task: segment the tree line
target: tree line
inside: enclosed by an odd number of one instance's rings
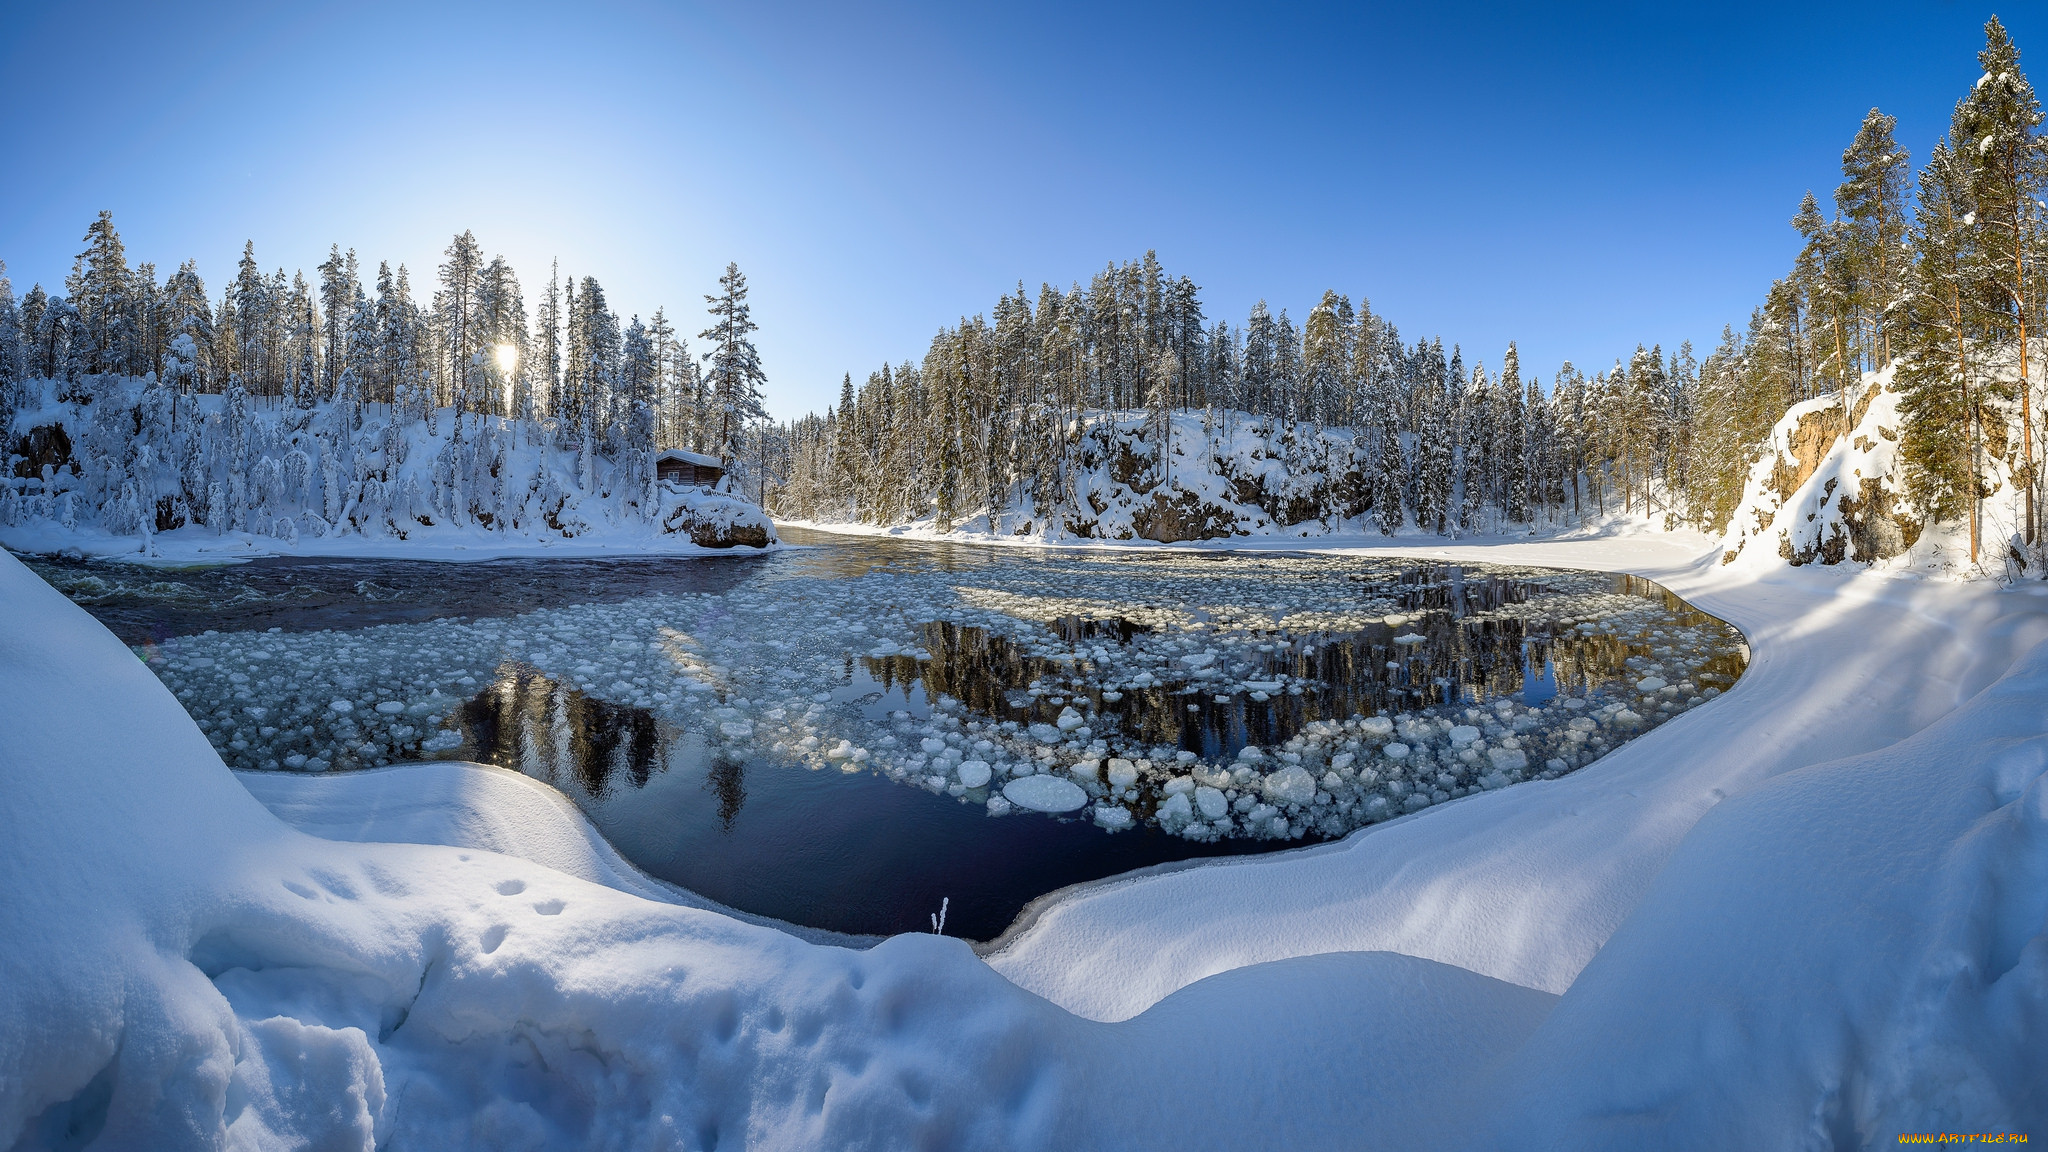
[[[941,330],[920,362],[883,365],[858,386],[846,376],[837,406],[778,428],[776,508],[792,516],[893,523],[934,515],[945,524],[982,511],[1049,524],[1075,505],[1077,474],[1096,465],[1076,458],[1092,420],[1122,420],[1157,444],[1177,414],[1196,414],[1211,437],[1255,436],[1269,456],[1351,476],[1343,506],[1274,507],[1281,524],[1369,513],[1387,534],[1406,524],[1452,535],[1618,511],[1680,516],[1699,367],[1688,344],[1669,354],[1652,344],[1589,376],[1567,362],[1546,386],[1523,370],[1512,343],[1494,371],[1434,337],[1407,342],[1392,322],[1333,289],[1299,323],[1260,302],[1241,326],[1207,320],[1194,282],[1168,273],[1151,252],[1065,292],[1044,285],[1035,303],[1020,288],[982,315]],[[1170,483],[1171,457],[1155,451],[1153,483]]]
[[[0,423],[31,401],[29,381],[58,380],[60,401],[88,398],[87,381],[100,376],[151,377],[177,396],[240,392],[254,402],[309,407],[326,402],[356,409],[381,404],[396,418],[433,425],[446,416],[459,438],[468,418],[521,417],[565,449],[609,456],[633,446],[687,447],[740,462],[753,425],[764,419],[762,370],[744,275],[730,264],[707,302],[710,323],[697,337],[710,345],[701,361],[663,310],[622,320],[595,277],[564,277],[553,267],[530,316],[518,274],[501,255],[487,259],[472,232],[462,232],[446,248],[429,299],[417,298],[406,266],[381,262],[368,286],[356,253],[334,246],[310,282],[304,273],[262,272],[251,243],[245,246],[232,281],[214,298],[190,259],[161,280],[149,262],[131,267],[110,213],[102,212],[90,227],[60,294],[36,284],[18,299],[0,263]]]
[[[1299,325],[1260,302],[1240,326],[1208,320],[1193,281],[1166,273],[1154,256],[1104,269],[1086,286],[1007,295],[989,312],[941,329],[921,361],[882,366],[857,387],[849,375],[831,409],[774,429],[779,506],[792,515],[887,523],[1004,510],[1073,508],[1075,452],[1096,415],[1165,429],[1175,413],[1201,412],[1205,429],[1248,420],[1276,449],[1342,428],[1341,451],[1324,465],[1351,473],[1355,483],[1325,487],[1323,506],[1281,512],[1281,523],[1369,514],[1376,527],[1451,533],[1605,514],[1612,506],[1718,532],[1727,526],[1772,429],[1791,405],[1828,394],[1839,401],[1844,433],[1874,371],[1902,394],[1903,485],[1921,517],[1970,523],[1976,550],[1978,505],[2004,483],[2023,493],[2025,541],[2039,538],[2037,402],[2048,271],[2042,215],[2048,180],[2041,110],[2008,32],[1994,16],[1986,25],[1980,78],[1962,98],[1916,182],[1893,117],[1873,108],[1846,149],[1830,215],[1809,191],[1790,221],[1802,243],[1790,272],[1770,285],[1743,331],[1728,326],[1709,356],[1645,345],[1589,376],[1567,361],[1545,382],[1524,374],[1511,345],[1493,374],[1436,338],[1405,343],[1390,320],[1329,290]]]

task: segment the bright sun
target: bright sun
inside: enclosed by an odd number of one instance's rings
[[[510,344],[501,344],[496,347],[495,356],[498,364],[503,371],[509,374],[515,369],[518,361],[518,350]]]

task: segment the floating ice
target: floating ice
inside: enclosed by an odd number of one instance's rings
[[[1316,789],[1315,781],[1306,770],[1296,764],[1282,769],[1264,779],[1263,792],[1268,800],[1280,804],[1304,805],[1312,802]]]
[[[396,624],[343,632],[186,636],[141,651],[229,762],[240,768],[352,768],[459,748],[478,691],[523,668],[608,703],[650,712],[663,729],[707,736],[725,752],[862,770],[986,803],[993,815],[1019,805],[1006,789],[1033,780],[1078,791],[1097,804],[1185,835],[1331,835],[1479,789],[1576,770],[1646,729],[1720,694],[1740,670],[1740,636],[1655,591],[1600,575],[1467,566],[1462,586],[1409,562],[1281,556],[1242,563],[1165,555],[1137,560],[1065,556],[964,570],[897,568],[852,578],[789,578],[723,593],[660,593],[621,603],[570,605],[507,618]],[[1474,590],[1519,580],[1524,593],[1471,600]],[[1345,696],[1344,675],[1377,684],[1378,697]],[[989,648],[978,664],[960,659],[968,631]],[[1523,700],[1539,680],[1553,696]]]
[[[1077,810],[1087,803],[1087,795],[1078,785],[1056,776],[1034,775],[1009,781],[1003,788],[1003,796],[1014,805],[1040,812],[1061,813]]]

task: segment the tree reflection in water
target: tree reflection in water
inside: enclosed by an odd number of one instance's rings
[[[455,717],[465,736],[465,750],[481,761],[515,769],[564,789],[572,781],[592,798],[604,797],[621,780],[642,788],[659,765],[668,734],[666,726],[647,710],[611,703],[566,686],[529,665],[509,661],[500,665],[491,683],[460,707]],[[735,783],[734,812],[746,792]],[[720,786],[721,806],[727,804],[724,786]]]

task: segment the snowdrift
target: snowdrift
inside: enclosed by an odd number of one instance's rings
[[[151,379],[105,376],[77,382],[31,381],[26,391],[35,398],[0,434],[0,534],[11,546],[47,550],[60,547],[178,557],[205,552],[419,553],[422,546],[507,551],[552,546],[668,549],[764,547],[775,541],[772,524],[758,507],[733,495],[656,481],[651,445],[624,428],[568,445],[540,422],[426,411],[330,400],[305,409],[233,390],[224,395],[176,395]]]

